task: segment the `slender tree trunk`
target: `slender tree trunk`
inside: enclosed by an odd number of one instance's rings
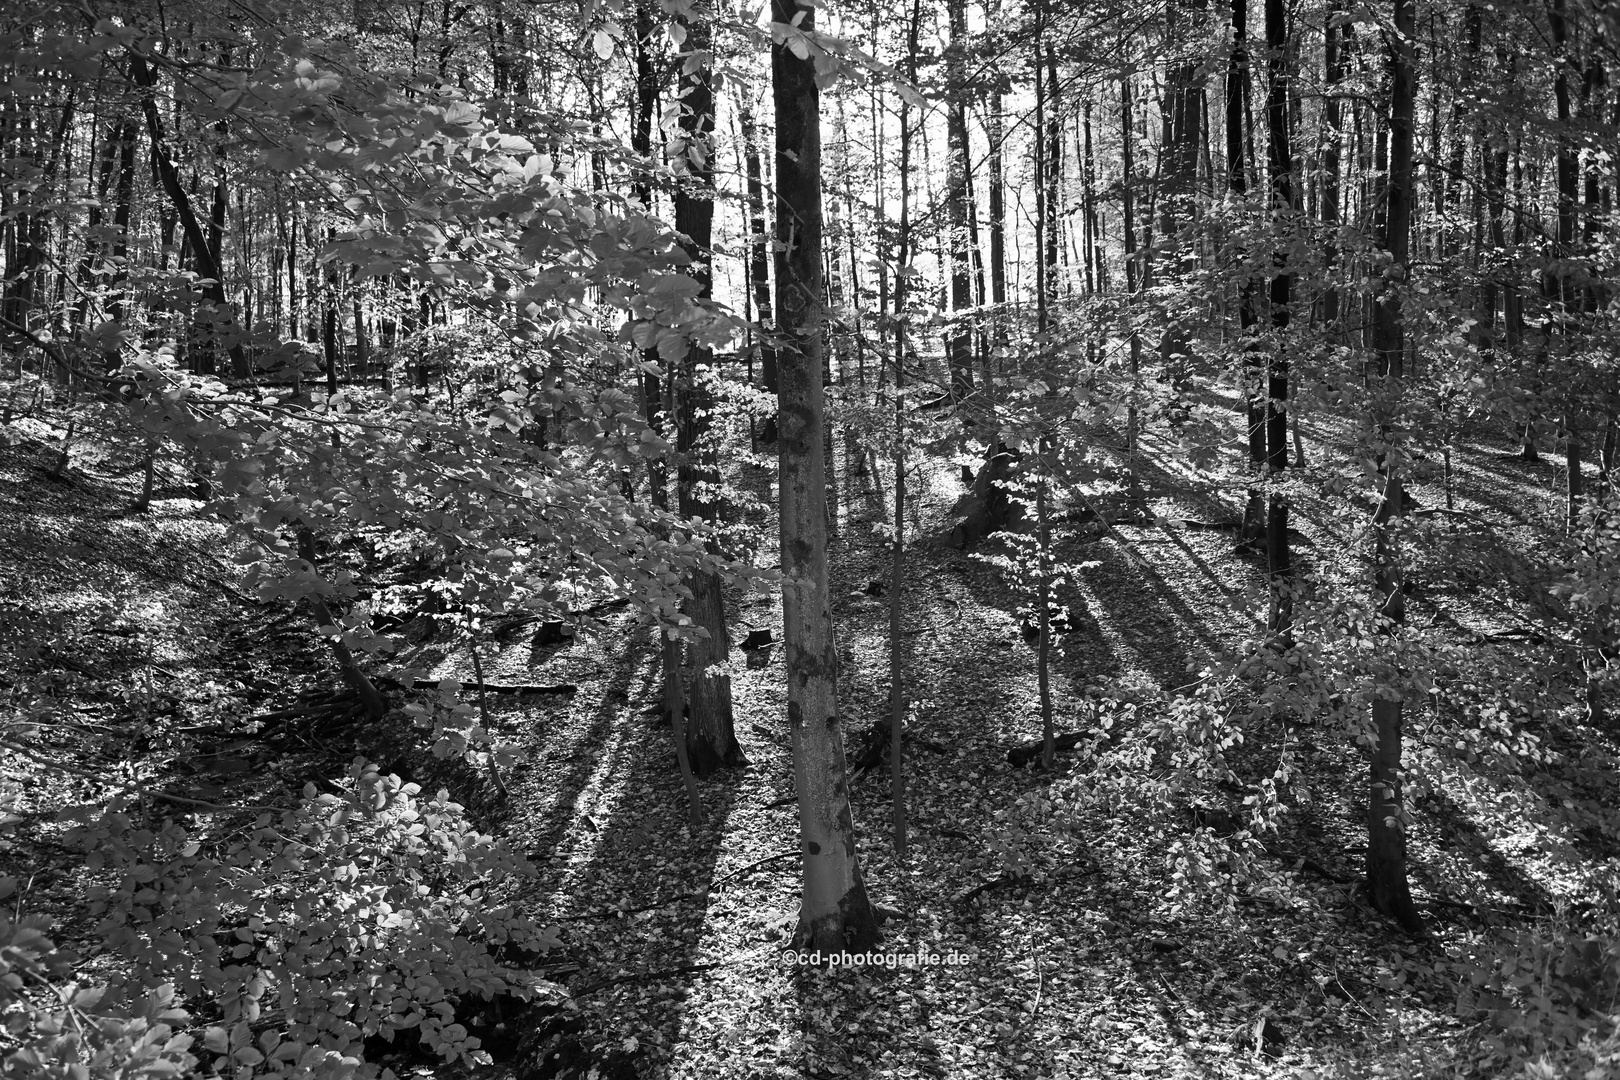
[[[211,332],[227,336],[233,376],[242,379],[252,377],[251,365],[237,337],[233,307],[225,295],[222,270],[212,255],[195,213],[167,151],[154,92],[157,77],[143,57],[132,53],[130,58],[131,74],[141,91],[140,98],[152,146],[152,154],[156,171],[193,252],[199,273],[207,281],[202,292],[216,312],[216,319],[224,320],[226,325]]]
[[[906,447],[903,351],[897,351],[894,390],[894,532],[889,587],[890,723],[892,828],[896,860],[903,864],[907,855],[907,826],[902,732],[906,706],[904,640],[902,625],[904,586]],[[902,130],[909,126],[903,118]]]
[[[1102,288],[1097,213],[1095,162],[1093,152],[1091,114],[1093,105],[1088,99],[1083,106],[1083,223],[1085,278],[1087,294],[1091,294]]]
[[[1041,767],[1048,772],[1054,767],[1056,743],[1055,721],[1050,690],[1050,649],[1052,588],[1050,563],[1051,547],[1048,495],[1050,445],[1044,425],[1037,441],[1035,488],[1036,554],[1037,682],[1042,725]],[[1050,173],[1055,167],[1053,151],[1054,139],[1035,139],[1037,288],[1036,295],[1038,340],[1043,358],[1048,347],[1050,281],[1056,259],[1051,239],[1053,211],[1052,198],[1055,187],[1050,181]],[[1046,7],[1044,0],[1037,0],[1035,44],[1035,132],[1047,131],[1047,95],[1053,87],[1043,85],[1040,76]],[[1052,83],[1052,65],[1047,65],[1048,84]]]
[[[967,78],[965,61],[966,35],[966,0],[947,0],[951,42],[947,52],[948,101],[946,106],[948,166],[946,201],[951,311],[957,315],[950,328],[947,344],[951,391],[954,398],[960,401],[970,393],[973,385],[972,324],[965,314],[973,306],[968,222],[971,161],[967,125]]]
[[[1164,243],[1181,247],[1181,258],[1171,265],[1184,272],[1192,270],[1194,252],[1190,238],[1183,244],[1178,232],[1193,221],[1196,204],[1198,150],[1201,140],[1202,65],[1198,56],[1190,54],[1188,46],[1176,43],[1178,36],[1196,33],[1203,25],[1206,0],[1175,0],[1166,7],[1167,34],[1177,58],[1167,66],[1164,109],[1166,131],[1162,190],[1158,198],[1159,230]],[[1167,325],[1160,339],[1160,359],[1165,365],[1180,364],[1190,357],[1187,336],[1182,328],[1174,323]]]
[[[907,325],[904,315],[910,281],[904,272],[912,257],[912,233],[909,185],[903,181],[900,196],[896,260],[898,273],[895,284],[894,415],[894,541],[889,588],[891,803],[891,825],[897,861],[904,861],[908,850],[903,745],[903,722],[907,699],[905,689],[904,641],[901,628],[903,607],[904,531],[906,449],[905,438],[905,373]],[[909,175],[912,139],[910,103],[902,100],[900,111],[900,174],[903,179]],[[915,83],[917,68],[917,47],[920,24],[920,0],[914,0],[907,35],[907,77]]]
[[[131,314],[129,298],[124,286],[128,276],[127,263],[134,196],[136,142],[137,132],[135,120],[131,117],[120,123],[117,134],[118,150],[118,167],[114,195],[114,212],[113,225],[118,234],[113,246],[113,254],[119,265],[113,277],[107,310],[109,316],[126,324]],[[108,363],[114,362],[110,355]]]
[[[1232,0],[1231,25],[1233,38],[1225,87],[1227,176],[1229,189],[1241,205],[1248,197],[1248,183],[1245,148],[1249,62],[1246,23],[1246,0]],[[1247,424],[1250,471],[1256,476],[1263,475],[1267,460],[1266,433],[1266,404],[1261,392],[1262,359],[1254,339],[1257,320],[1253,287],[1244,268],[1239,290],[1238,348],[1242,357],[1242,374]],[[1266,532],[1265,506],[1260,488],[1250,487],[1247,494],[1240,536],[1242,545],[1254,546]]]
[[[803,862],[802,907],[794,945],[823,952],[864,951],[878,939],[876,922],[859,869],[836,688],[838,658],[834,641],[828,574],[823,444],[826,435],[822,366],[822,225],[818,91],[813,62],[797,58],[784,42],[772,47],[772,80],[776,117],[776,308],[784,342],[779,354],[779,504],[788,710]],[[786,0],[773,0],[773,20],[813,30],[815,12]]]
[[[362,669],[349,646],[337,635],[328,638],[343,677],[372,720],[381,719],[387,708],[385,700]],[[339,626],[338,621],[321,592],[313,591],[307,596],[318,628]],[[299,557],[309,566],[311,573],[318,575],[315,554],[314,534],[309,527],[300,527],[297,536]]]
[[[999,84],[993,84],[986,109],[986,133],[989,144],[988,163],[988,197],[991,303],[997,308],[995,340],[998,345],[1003,342],[1006,313],[1002,310],[1007,302],[1005,178],[1004,157],[1005,123],[1003,113],[1003,97]]]
[[[682,606],[704,636],[690,646],[686,694],[689,713],[687,748],[692,770],[701,778],[722,767],[745,761],[734,733],[730,675],[714,670],[730,659],[721,580],[715,573],[691,573],[686,583],[692,595]],[[699,301],[712,298],[713,151],[714,101],[711,70],[705,62],[681,77],[679,125],[686,156],[675,198],[675,227],[686,239],[691,274],[700,282]],[[684,517],[714,522],[718,516],[711,492],[719,483],[716,454],[709,438],[714,399],[705,382],[713,351],[695,342],[689,348],[677,386],[679,471],[678,478],[679,510]],[[701,6],[688,15],[686,48],[697,54],[707,54],[710,38],[710,11]]]
[[[1333,235],[1340,223],[1341,179],[1340,175],[1343,146],[1342,107],[1339,97],[1347,71],[1346,48],[1341,46],[1345,28],[1334,25],[1334,20],[1342,15],[1344,0],[1331,0],[1325,44],[1325,95],[1322,108],[1322,134],[1319,211],[1319,217],[1329,238],[1325,255],[1328,277],[1322,289],[1320,303],[1321,320],[1333,340],[1339,340],[1340,296],[1334,271],[1338,258],[1337,242]]]
[[[1390,139],[1383,245],[1391,260],[1375,307],[1374,332],[1380,382],[1377,395],[1381,444],[1388,445],[1400,418],[1405,346],[1400,290],[1406,285],[1413,190],[1412,172],[1415,92],[1413,0],[1392,0],[1394,32],[1389,48],[1391,98],[1389,123]],[[1379,687],[1372,709],[1376,741],[1373,747],[1369,795],[1366,881],[1373,904],[1410,932],[1421,932],[1423,924],[1408,889],[1402,782],[1403,700],[1399,684]],[[1380,460],[1382,494],[1375,516],[1375,588],[1390,635],[1399,635],[1404,624],[1403,568],[1396,533],[1402,513],[1403,485],[1397,455],[1385,453]]]
[[[1557,66],[1554,89],[1559,132],[1556,169],[1558,195],[1556,237],[1553,254],[1558,270],[1544,274],[1547,301],[1554,311],[1550,324],[1554,329],[1548,349],[1556,348],[1566,365],[1571,362],[1571,318],[1581,310],[1583,289],[1577,286],[1569,264],[1574,260],[1579,194],[1579,152],[1570,133],[1572,118],[1570,74],[1576,63],[1569,54],[1569,30],[1564,0],[1552,0],[1549,15]],[[1573,532],[1578,522],[1582,494],[1581,449],[1577,423],[1577,403],[1567,399],[1562,418],[1566,464],[1566,530]],[[1572,383],[1579,375],[1569,370],[1565,394],[1572,398],[1576,390]]]
[[[773,396],[778,391],[778,370],[775,346],[770,337],[774,330],[769,272],[769,248],[768,227],[757,123],[749,106],[745,100],[739,109],[745,150],[746,189],[749,218],[749,271],[757,320],[763,332],[758,341],[764,389]],[[776,437],[775,416],[768,416],[762,426],[761,439],[766,442],[774,442]]]
[[[1274,227],[1280,232],[1293,217],[1292,155],[1288,116],[1289,92],[1288,47],[1284,0],[1265,0],[1268,80],[1267,114],[1271,212]],[[1274,481],[1288,468],[1288,393],[1289,389],[1288,330],[1292,297],[1292,276],[1287,267],[1286,248],[1274,251],[1269,305],[1276,339],[1270,359],[1266,431],[1268,472]],[[1270,492],[1266,536],[1271,598],[1270,630],[1283,644],[1291,641],[1292,609],[1291,558],[1288,541],[1288,504],[1285,495],[1274,489]]]
[[[647,212],[652,213],[654,195],[651,178],[652,133],[660,86],[658,67],[652,54],[652,38],[656,31],[650,0],[638,0],[636,7],[636,100],[635,121],[632,133],[632,148],[640,158],[633,192]],[[641,378],[645,417],[653,431],[662,431],[665,419],[662,414],[663,390],[658,372],[664,364],[655,348],[642,351],[643,372]],[[648,460],[650,499],[655,507],[668,509],[667,464],[663,458],[655,457]],[[665,663],[665,708],[675,708],[678,662],[673,669]],[[666,660],[679,652],[678,645],[666,639],[662,645]]]
[[[1060,94],[1055,47],[1048,40],[1044,44],[1046,76],[1044,112],[1045,118],[1043,127],[1045,140],[1044,167],[1046,219],[1043,251],[1046,268],[1046,294],[1049,301],[1057,299],[1065,280],[1057,272],[1063,247],[1061,221],[1063,166],[1063,149]]]

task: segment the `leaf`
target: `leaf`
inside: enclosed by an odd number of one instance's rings
[[[598,29],[593,36],[592,42],[593,48],[598,58],[605,61],[613,56],[614,44],[612,37],[603,29]]]

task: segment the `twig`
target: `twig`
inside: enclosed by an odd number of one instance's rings
[[[1186,1002],[1170,983],[1162,970],[1154,970],[1169,995],[1174,1000],[1184,1008],[1186,1007]]]
[[[709,891],[722,882],[741,875],[751,870],[778,860],[799,855],[799,850],[796,848],[784,850],[755,861],[733,870],[710,882],[708,887]]]
[[[1362,1003],[1358,996],[1354,994],[1345,987],[1340,978],[1337,968],[1330,969],[1316,961],[1312,961],[1312,965],[1324,971],[1329,972],[1335,984],[1348,1001],[1352,1002],[1371,1019],[1378,1020]]]
[[[980,895],[993,889],[1009,886],[1024,880],[1023,878],[1007,873],[969,889],[954,898],[952,903],[957,906],[965,906]]]

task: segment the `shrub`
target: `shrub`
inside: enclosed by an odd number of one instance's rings
[[[97,932],[121,968],[107,986],[83,991],[71,983],[51,1001],[32,998],[9,1021],[23,1048],[4,1061],[13,1074],[89,1077],[177,1075],[192,1067],[191,1038],[172,1032],[192,1019],[173,1004],[184,1000],[205,1026],[200,1042],[207,1064],[221,1076],[364,1077],[379,1071],[364,1060],[363,1040],[416,1030],[423,1047],[449,1061],[481,1058],[478,1039],[456,1020],[458,1007],[469,998],[533,997],[548,984],[497,962],[491,950],[503,945],[543,952],[556,938],[507,907],[488,907],[486,890],[503,878],[528,872],[527,864],[498,841],[473,829],[445,792],[424,800],[417,789],[357,758],[340,791],[322,794],[310,783],[293,809],[261,812],[251,823],[221,838],[211,838],[171,818],[153,827],[131,797],[72,811],[71,839],[86,850],[86,866],[105,882],[88,890]],[[77,963],[49,943],[40,919],[0,925],[0,994],[20,1002],[24,973],[52,989]]]

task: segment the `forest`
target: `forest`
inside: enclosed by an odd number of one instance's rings
[[[217,0],[11,0],[0,11],[0,1078],[337,1078],[1332,1077],[1620,1078],[1620,231],[1620,6],[1609,0],[918,0]]]

